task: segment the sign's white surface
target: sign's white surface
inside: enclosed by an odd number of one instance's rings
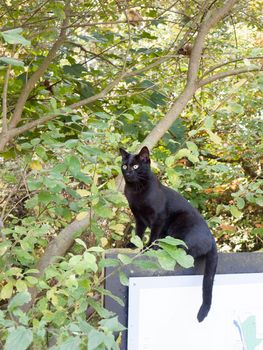
[[[211,309],[207,317],[202,323],[198,322],[196,316],[202,301],[202,276],[141,277],[130,278],[129,293],[128,349],[129,350],[249,350],[263,350],[263,272],[255,274],[236,274],[216,275],[213,292],[213,300]]]

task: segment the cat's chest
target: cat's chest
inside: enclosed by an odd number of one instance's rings
[[[151,226],[152,222],[153,222],[156,215],[156,212],[155,203],[152,201],[146,196],[143,197],[139,195],[133,194],[134,195],[127,196],[128,201],[131,209],[135,217],[139,219],[145,223],[146,225]]]

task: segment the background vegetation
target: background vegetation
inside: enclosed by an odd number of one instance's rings
[[[2,115],[0,122],[0,205],[1,209],[0,268],[0,347],[22,349],[118,349],[120,336],[115,339],[113,334],[123,330],[116,317],[101,306],[101,297],[109,292],[103,289],[103,269],[106,264],[114,265],[122,283],[128,283],[120,267],[129,263],[137,263],[140,267],[173,269],[176,262],[188,268],[193,261],[179,249],[170,250],[179,243],[169,239],[160,243],[162,250],[148,254],[157,256],[156,262],[137,262],[122,254],[115,260],[105,260],[104,251],[111,247],[124,247],[130,239],[140,249],[143,243],[133,234],[130,213],[121,189],[119,145],[135,153],[143,144],[152,149],[153,169],[163,182],[178,190],[200,210],[212,229],[220,251],[262,251],[263,226],[260,220],[262,197],[261,153],[262,149],[262,101],[263,79],[259,73],[262,69],[262,12],[259,1],[146,1],[88,1],[84,0],[34,1],[8,0],[0,4],[1,31],[0,64]]]

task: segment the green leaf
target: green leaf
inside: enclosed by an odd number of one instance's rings
[[[14,296],[11,300],[8,306],[8,309],[11,311],[18,307],[19,307],[27,303],[31,300],[31,294],[29,292],[25,291],[20,293],[19,293]]]
[[[134,260],[132,264],[138,267],[143,270],[151,270],[155,271],[159,270],[160,266],[154,261],[148,259],[146,260]]]
[[[174,165],[175,161],[175,156],[170,156],[166,158],[165,161],[165,165],[168,167],[172,167]]]
[[[173,169],[170,168],[166,170],[167,174],[169,180],[172,185],[173,186],[177,188],[180,186],[181,182],[181,180],[178,173]]]
[[[69,169],[73,176],[76,176],[80,171],[80,162],[77,156],[71,155],[72,156],[68,156],[65,161],[69,168]]]
[[[107,267],[116,267],[120,265],[120,261],[116,259],[106,258],[108,259],[104,259],[100,260],[99,265],[101,269]]]
[[[242,216],[242,212],[238,210],[238,209],[237,207],[232,205],[231,207],[230,205],[230,211],[232,215],[236,218],[240,218]]]
[[[21,61],[10,57],[0,57],[0,62],[3,62],[9,65],[18,66],[23,67],[24,66],[24,62]]]
[[[156,107],[159,105],[161,106],[166,104],[166,96],[156,91],[155,91],[151,94],[150,99],[150,100],[153,104],[155,108]]]
[[[109,319],[107,319],[102,320],[98,323],[100,323],[101,328],[105,330],[105,331],[118,332],[124,331],[126,328],[122,325],[119,323],[118,318],[117,316]]]
[[[169,271],[174,270],[176,262],[168,253],[162,250],[158,251],[156,251],[156,256],[160,265],[164,270],[168,270]]]
[[[238,197],[235,199],[238,209],[243,209],[245,205],[245,202],[243,198],[239,197]]]
[[[194,266],[194,258],[192,256],[187,254],[184,249],[183,249],[180,248],[175,251],[174,257],[179,264],[183,267],[185,268],[189,268]]]
[[[120,283],[125,286],[128,286],[129,284],[129,280],[125,273],[122,271],[120,271],[119,274]]]
[[[112,208],[106,206],[100,203],[97,203],[93,208],[94,212],[99,216],[103,218],[112,218],[114,214]]]
[[[28,45],[32,44],[31,43],[30,41],[26,39],[21,35],[19,34],[24,30],[21,28],[15,28],[17,29],[13,29],[6,31],[0,33],[0,34],[7,43],[12,44],[21,44],[25,46]]]
[[[254,228],[251,233],[254,235],[260,236],[263,237],[263,227],[258,227],[260,228]]]
[[[5,287],[2,287],[0,295],[0,299],[8,299],[12,296],[13,288],[13,284],[10,280],[6,285],[3,286]]]
[[[84,66],[80,64],[74,64],[70,66],[68,65],[63,66],[62,68],[65,74],[67,74],[72,75],[76,77],[80,77],[84,71],[85,73],[86,71],[86,70]]]
[[[111,194],[106,196],[107,200],[111,202],[112,203],[117,205],[122,204],[122,205],[126,203],[126,199],[122,193],[118,192],[112,192],[111,190]]]
[[[26,291],[28,287],[27,286],[26,282],[23,280],[20,279],[16,281],[15,286],[18,292],[22,292]]]
[[[121,254],[117,254],[119,255],[117,256],[120,261],[125,265],[131,264],[132,262],[132,260],[129,256]]]
[[[87,263],[88,269],[89,267],[92,271],[97,272],[98,268],[96,261],[96,257],[92,254],[88,252],[85,252],[83,256],[84,256],[84,261]]]
[[[87,300],[88,304],[98,313],[100,317],[104,318],[108,318],[113,316],[114,315],[113,312],[110,311],[106,309],[102,306],[100,302],[95,301],[94,299],[89,297]]]
[[[255,201],[257,205],[262,207],[263,205],[263,200],[262,196],[257,198],[256,197]]]
[[[237,103],[229,103],[229,104],[231,111],[237,114],[245,113],[244,112],[244,110],[243,106]]]
[[[194,155],[195,154],[190,154],[188,157],[189,161],[193,163],[195,163],[199,162],[199,160],[198,156]]]
[[[205,118],[204,124],[204,128],[210,130],[213,128],[214,124],[214,118],[211,116],[209,116]]]
[[[179,247],[175,246],[162,242],[158,242],[158,245],[166,252],[174,259],[175,259],[176,253],[176,251],[179,249],[177,248]]]
[[[22,326],[20,326],[15,329],[10,329],[9,332],[4,348],[4,350],[26,350],[32,342],[33,340],[33,334],[31,330],[26,328]]]
[[[46,204],[52,201],[53,201],[56,196],[49,192],[45,191],[40,191],[40,193],[38,195],[38,201],[43,204]]]
[[[82,246],[86,249],[87,249],[86,243],[82,240],[78,238],[77,239],[76,237],[75,242]]]
[[[80,339],[79,337],[75,337],[71,336],[71,337],[54,349],[55,350],[76,350],[80,349]]]
[[[92,247],[88,249],[87,250],[87,251],[92,252],[98,253],[102,253],[106,250],[104,248],[97,246],[93,246],[95,247]]]
[[[94,329],[95,330],[91,330],[88,336],[88,342],[87,349],[90,350],[97,350],[98,346],[104,343],[104,333],[98,331]]]
[[[191,141],[187,141],[186,143],[187,147],[194,155],[198,155],[199,153],[197,145],[193,142]]]
[[[122,116],[126,116],[124,117],[131,121],[134,120],[134,116],[128,113],[123,113]]]
[[[175,159],[180,159],[186,157],[188,157],[191,153],[189,149],[185,148],[182,148],[184,149],[180,149],[177,153],[176,152]]]
[[[132,242],[130,243],[133,243],[137,248],[142,249],[143,247],[143,243],[140,237],[136,235],[137,236],[133,236],[130,241]]]
[[[124,306],[124,304],[123,300],[111,293],[110,291],[103,288],[98,287],[94,289],[103,295],[105,295],[111,298],[119,304],[119,305]]]
[[[11,245],[12,245],[11,242],[7,241],[4,241],[0,243],[0,256],[3,256]]]
[[[170,245],[175,246],[179,246],[181,245],[187,248],[187,246],[184,241],[180,240],[181,239],[174,238],[170,236],[166,236],[165,238],[161,239],[158,240],[157,243],[159,242],[163,242]]]
[[[37,278],[33,276],[25,276],[25,279],[32,285],[36,285],[38,282],[38,278]]]

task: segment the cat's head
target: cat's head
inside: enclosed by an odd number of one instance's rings
[[[150,157],[148,148],[145,145],[138,154],[131,154],[122,148],[119,149],[122,157],[122,167],[121,165],[122,172],[126,182],[131,183],[140,182],[145,180],[149,177],[150,169]]]

